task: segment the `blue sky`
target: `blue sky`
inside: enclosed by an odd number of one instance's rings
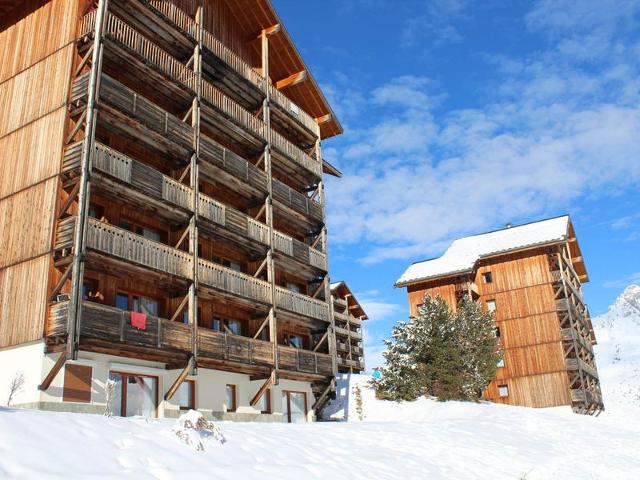
[[[640,282],[640,30],[640,0],[595,0],[481,1],[459,0],[404,1],[368,0],[274,0],[275,6],[344,125],[345,135],[324,142],[324,156],[344,172],[344,178],[327,182],[331,278],[348,282],[369,313],[365,342],[368,367],[380,362],[381,340],[388,336],[395,321],[408,317],[405,290],[395,290],[392,285],[410,262],[441,254],[453,238],[565,213],[572,215],[591,280],[584,290],[593,316],[605,311],[627,284]]]

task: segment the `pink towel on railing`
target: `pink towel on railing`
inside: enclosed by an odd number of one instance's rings
[[[142,330],[146,330],[146,321],[147,317],[146,314],[142,313],[135,312],[131,312],[131,323],[132,327]]]

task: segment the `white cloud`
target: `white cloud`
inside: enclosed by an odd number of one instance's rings
[[[423,77],[402,76],[376,88],[364,96],[363,105],[371,104],[377,113],[361,119],[365,126],[347,133],[333,154],[346,176],[329,184],[329,224],[333,242],[347,244],[365,242],[372,247],[361,256],[363,262],[376,262],[392,258],[419,258],[440,252],[451,237],[525,218],[570,210],[579,198],[616,193],[640,181],[640,70],[635,43],[621,46],[613,25],[628,22],[616,13],[605,19],[607,9],[594,16],[580,7],[580,16],[606,39],[604,51],[591,56],[598,59],[585,66],[574,58],[581,32],[560,10],[550,11],[558,2],[541,1],[526,18],[530,29],[552,28],[558,37],[547,50],[525,59],[494,58],[498,76],[492,99],[484,108],[453,111],[445,115],[437,114],[438,98],[430,81]],[[624,2],[623,10],[636,12],[636,2]],[[583,43],[583,60],[592,42]],[[559,2],[570,12],[567,2]],[[584,38],[591,36],[587,27]]]
[[[640,284],[640,272],[635,272],[623,278],[615,280],[604,282],[603,285],[604,288],[610,288],[623,289],[632,284]]]

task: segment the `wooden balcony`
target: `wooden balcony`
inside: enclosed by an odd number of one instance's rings
[[[345,309],[347,308],[348,304],[347,305],[347,300],[339,297],[334,296],[333,299],[333,301],[335,305]]]
[[[339,357],[337,358],[338,362],[338,366],[355,368],[358,369],[363,369],[364,367],[363,363],[364,364],[363,360],[359,359],[358,360]]]
[[[274,107],[282,114],[284,119],[288,119],[292,120],[307,131],[313,137],[318,138],[320,135],[320,129],[318,123],[308,114],[298,106],[272,84],[269,84],[269,91],[271,100]]]
[[[154,356],[160,361],[179,358],[186,359],[192,350],[192,326],[152,316],[147,316],[145,331],[131,326],[130,312],[96,303],[84,301],[82,305],[80,328],[80,346],[88,349],[99,344],[103,352],[111,346],[114,350],[124,347],[133,355],[142,351]],[[199,359],[219,361],[221,365],[230,364],[264,367],[271,367],[275,365],[275,347],[273,343],[240,336],[220,333],[204,328],[198,328],[197,337]],[[332,364],[330,355],[282,346],[277,346],[280,369],[295,373],[326,376],[332,376]],[[68,301],[51,304],[46,329],[46,337],[57,337],[66,335],[68,326]]]
[[[589,375],[595,379],[598,379],[598,375],[596,369],[592,367],[580,358],[568,358],[564,360],[567,370],[573,371],[580,370],[585,373]]]
[[[571,389],[571,398],[572,402],[581,403],[601,405],[603,404],[601,395],[599,392],[580,388],[581,389]]]
[[[568,342],[576,342],[582,347],[592,354],[593,354],[593,348],[591,344],[579,333],[575,329],[571,328],[565,328],[561,330],[561,336],[563,341]]]
[[[353,316],[346,313],[342,313],[338,311],[334,310],[334,318],[339,321],[342,322],[347,323],[347,322],[353,325],[359,326],[363,323],[362,322],[359,318]]]
[[[198,270],[199,279],[201,284],[210,288],[235,296],[239,296],[245,299],[265,304],[271,304],[271,285],[267,282],[203,259],[199,259]]]
[[[275,201],[296,212],[300,213],[309,218],[316,224],[321,224],[323,220],[322,206],[316,201],[311,199],[306,195],[291,188],[287,185],[275,179],[273,181],[273,196]],[[276,203],[276,208],[279,206]]]
[[[306,265],[310,265],[325,272],[327,271],[327,260],[325,254],[298,240],[278,231],[274,231],[274,249],[283,253]]]
[[[276,287],[276,306],[291,313],[302,315],[314,319],[326,322],[330,322],[329,313],[329,307],[328,303],[294,292],[282,287]]]
[[[336,326],[334,329],[335,333],[337,336],[348,337],[352,339],[361,340],[362,338],[362,333],[358,331],[355,331],[348,329]]]

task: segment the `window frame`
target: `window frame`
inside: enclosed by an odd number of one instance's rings
[[[509,391],[508,384],[501,384],[497,386],[498,396],[501,398],[505,398],[509,397]],[[502,391],[503,388],[505,392],[506,390],[506,394],[503,394],[503,389]]]
[[[196,410],[196,381],[192,379],[185,379],[182,384],[188,384],[189,386],[190,402],[189,406],[178,405],[181,411]]]
[[[235,413],[238,408],[238,388],[237,384],[225,384],[225,397],[226,413]],[[233,406],[231,407],[226,404],[227,398],[227,388],[231,387]]]
[[[263,400],[261,399],[266,399],[266,410],[261,409],[260,412],[262,414],[269,414],[273,413],[272,402],[272,395],[271,388],[267,388],[260,400],[261,401]]]
[[[497,309],[497,303],[495,299],[489,299],[485,302],[487,307],[487,311],[490,313],[491,313],[495,312]],[[488,305],[493,305],[493,308],[492,308]]]
[[[483,284],[490,284],[494,283],[493,280],[493,275],[492,271],[486,271],[481,274],[483,279]]]
[[[304,411],[305,424],[309,422],[307,417],[309,408],[308,407],[308,403],[307,392],[303,391],[291,390],[282,390],[282,394],[285,396],[287,403],[287,423],[291,423],[291,393],[298,394],[302,394],[304,397],[305,406]]]
[[[126,311],[133,312],[134,296],[139,300],[143,298],[150,300],[155,301],[157,305],[157,315],[146,314],[149,316],[154,317],[162,317],[162,303],[160,299],[152,297],[147,295],[134,292],[124,289],[116,288],[114,307],[118,308],[117,303],[119,295],[127,296],[127,307]]]
[[[128,376],[136,376],[155,379],[156,384],[154,418],[158,418],[159,414],[159,409],[160,383],[159,376],[155,375],[135,373],[133,372],[125,372],[118,370],[108,370],[108,376],[115,374],[120,375],[122,380],[121,385],[122,385],[121,398],[121,417],[126,418],[126,406],[127,390]]]

